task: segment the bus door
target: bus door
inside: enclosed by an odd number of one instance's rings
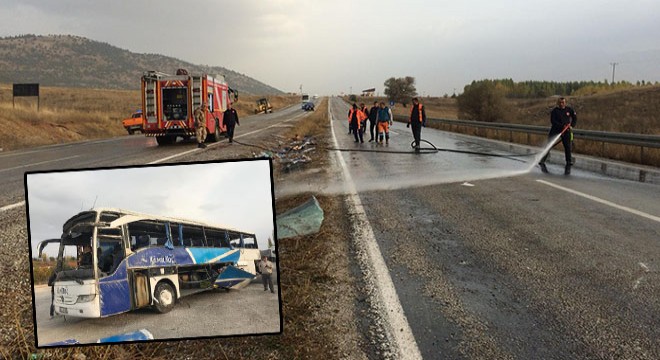
[[[127,263],[125,257],[125,246],[121,239],[121,233],[119,229],[107,229],[99,228],[96,254],[98,267],[99,287],[101,317],[113,315],[131,310],[131,295],[127,270]]]

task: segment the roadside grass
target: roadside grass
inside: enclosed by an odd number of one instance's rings
[[[245,117],[255,115],[254,110],[256,106],[256,100],[263,98],[267,98],[273,108],[273,111],[277,111],[288,106],[299,103],[301,97],[293,95],[239,95],[238,101],[232,104],[239,114],[239,117]]]
[[[44,145],[118,136],[126,133],[121,124],[121,120],[140,107],[139,91],[127,91],[71,88],[41,87],[38,108],[36,98],[15,98],[15,105],[12,105],[11,86],[3,83],[0,87],[0,147],[5,151]]]
[[[141,97],[139,90],[116,90],[52,87],[40,87],[40,98],[32,97],[20,97],[12,99],[12,91],[11,84],[0,84],[0,150],[7,151],[38,146],[120,136],[127,134],[121,123],[123,119],[128,117],[136,110],[141,108]],[[240,117],[254,115],[255,100],[264,96],[254,95],[241,95],[235,105]],[[275,110],[300,102],[298,96],[284,95],[268,96]]]

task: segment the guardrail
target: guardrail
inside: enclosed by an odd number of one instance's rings
[[[660,148],[660,135],[653,135],[599,131],[578,129],[573,129],[574,138],[606,143],[619,144],[640,147],[640,158],[642,163],[644,163],[644,148]],[[547,135],[549,130],[549,126],[541,126],[483,122],[467,120],[456,120],[428,118],[427,125],[439,124],[453,126],[459,126],[490,129],[505,131],[510,131],[510,142],[513,142],[513,132],[520,132],[530,134],[542,134]],[[396,115],[394,120],[407,122],[408,116]]]
[[[660,148],[660,135],[653,135],[611,132],[577,129],[573,129],[574,138],[596,141],[629,145],[634,146],[654,148]],[[515,132],[519,132],[541,134],[548,134],[549,126],[540,126],[502,123],[494,123],[464,120],[455,120],[430,118],[426,120],[428,124],[440,124],[484,128]],[[401,121],[408,121],[406,116],[396,115],[395,119]]]

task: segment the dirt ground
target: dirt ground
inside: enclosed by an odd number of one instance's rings
[[[251,359],[255,358],[272,359],[358,359],[375,358],[364,335],[364,321],[355,321],[365,317],[361,304],[360,285],[351,254],[350,227],[349,218],[345,216],[344,202],[342,197],[317,197],[325,215],[320,231],[311,235],[279,240],[278,245],[282,299],[283,331],[282,335],[249,336],[106,346],[36,350],[34,345],[28,261],[22,257],[20,261],[8,261],[18,253],[25,253],[21,245],[14,249],[5,248],[0,255],[3,264],[14,264],[13,268],[1,267],[5,279],[0,282],[2,292],[10,300],[0,305],[0,336],[0,356],[4,358],[22,358],[127,359]],[[276,133],[261,134],[259,139],[249,140],[273,148],[279,145],[275,139],[291,139],[312,135],[320,147],[326,146],[329,138],[329,124],[327,120],[327,102],[323,102],[312,115],[302,118],[294,128],[275,127]],[[328,168],[328,154],[324,151],[313,151],[308,153],[313,160],[298,170],[285,172],[277,159],[273,163],[275,183],[307,173],[323,174]],[[205,151],[206,156],[217,157],[220,152],[223,158],[253,157],[260,150],[252,147],[235,145],[219,151]],[[276,210],[279,214],[308,200],[312,194],[276,198]],[[3,243],[8,242],[3,231]],[[26,238],[28,234],[18,234]]]

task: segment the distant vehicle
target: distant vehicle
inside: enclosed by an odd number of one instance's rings
[[[38,246],[40,258],[44,248],[51,243],[59,245],[52,300],[55,313],[74,317],[93,318],[105,317],[145,307],[151,307],[161,314],[170,311],[179,298],[198,292],[217,288],[238,289],[249,284],[257,275],[257,264],[261,256],[254,233],[214,225],[198,221],[152,215],[111,208],[96,208],[76,214],[64,223],[61,238],[41,241]],[[70,262],[65,254],[76,253],[76,259]]]
[[[307,94],[302,94],[302,102],[303,104],[307,102],[309,102],[309,95]]]
[[[318,98],[318,94],[314,94],[313,97],[313,99],[317,99]]]
[[[302,110],[309,111],[314,111],[314,104],[311,102],[306,102],[302,104]]]
[[[256,101],[256,107],[254,111],[255,114],[264,113],[268,113],[273,111],[272,106],[267,99],[268,98],[261,98]]]
[[[144,117],[143,126],[143,132],[146,136],[155,137],[159,145],[173,144],[179,136],[186,138],[195,137],[195,120],[193,114],[194,110],[204,102],[208,103],[208,109],[206,121],[207,135],[206,141],[216,142],[221,140],[221,136],[226,130],[223,120],[223,114],[232,100],[229,95],[233,93],[233,102],[238,101],[238,93],[229,87],[223,76],[215,77],[204,74],[200,75],[190,74],[184,69],[178,69],[176,76],[154,71],[145,72],[142,77],[142,105]]]
[[[143,121],[142,110],[138,110],[132,114],[131,117],[124,119],[122,122],[123,127],[127,130],[128,134],[132,135],[136,131],[143,131]]]

